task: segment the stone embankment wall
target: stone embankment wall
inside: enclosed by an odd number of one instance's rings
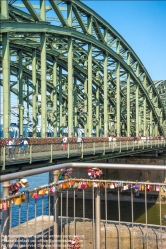
[[[159,226],[153,226],[150,228],[145,229],[145,225],[141,224],[134,225],[132,229],[132,224],[123,224],[119,225],[115,222],[107,221],[107,225],[104,220],[100,222],[100,240],[101,242],[100,249],[128,249],[132,248],[135,249],[143,249],[147,248],[152,249],[166,249],[166,227],[161,230]],[[25,245],[21,245],[22,249],[32,248],[36,248],[41,249],[46,248],[55,249],[54,240],[58,240],[57,239],[57,236],[53,236],[53,225],[54,221],[53,216],[49,217],[49,216],[44,215],[31,220],[22,224],[11,229],[10,230],[9,238],[11,238],[11,249],[18,248],[18,244],[17,241],[18,235],[23,239],[28,240],[28,247]],[[97,246],[92,247],[95,242],[95,227],[93,231],[93,226],[92,220],[86,219],[84,223],[81,218],[76,218],[76,222],[74,224],[73,218],[68,217],[68,225],[66,222],[66,217],[63,217],[62,220],[63,227],[61,236],[58,237],[61,240],[67,241],[66,238],[72,238],[74,234],[81,238],[81,248],[92,249]],[[68,248],[68,242],[64,242],[60,248],[64,249]],[[61,231],[60,226],[61,222],[61,218],[59,216],[59,231]],[[34,243],[34,238],[35,234],[37,237],[36,243]],[[49,231],[52,238],[49,241]],[[13,243],[13,238],[15,241],[15,246]],[[43,234],[43,240],[40,239]],[[41,241],[43,241],[43,245],[41,245]],[[63,240],[63,235],[66,237]],[[119,248],[119,241],[121,246]],[[94,228],[95,226],[95,220],[94,222]],[[93,233],[94,235],[94,241],[93,238]],[[37,225],[35,229],[35,224]]]
[[[119,237],[120,235],[120,242],[121,246],[120,248],[125,249],[133,248],[136,249],[142,249],[147,248],[154,249],[158,248],[159,249],[166,248],[166,231],[162,231],[158,228],[147,228],[147,229],[143,226],[142,225],[132,227],[127,225],[120,225],[108,223],[107,225],[103,222],[102,221],[100,226],[101,236],[101,244],[100,249],[106,249],[104,248],[111,249],[119,249]],[[92,249],[93,247],[93,237],[92,222],[88,221],[85,222],[85,225],[81,220],[80,222],[76,222],[76,235],[84,235],[83,240],[85,244],[85,248]],[[66,225],[63,230],[63,234],[67,234],[69,232],[70,236],[74,234],[74,222],[69,223],[69,229],[67,225]],[[107,247],[105,247],[106,241],[107,239]],[[106,226],[107,228],[107,233],[106,230]],[[131,246],[134,245],[134,247]]]

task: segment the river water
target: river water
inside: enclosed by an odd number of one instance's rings
[[[160,225],[160,208],[159,204],[155,204],[147,203],[147,218],[148,224],[153,224]],[[21,191],[28,190],[47,184],[49,180],[49,176],[48,172],[43,174],[29,177],[27,177],[30,186],[26,189],[22,188]],[[135,202],[133,206],[134,206],[134,221],[137,223],[146,223],[145,216],[145,204],[143,203]],[[109,200],[107,202],[107,219],[110,220],[118,221],[118,202]],[[131,222],[131,203],[122,201],[120,203],[121,217],[121,221]],[[85,202],[85,218],[92,218],[92,200],[86,199]],[[19,211],[18,206],[12,205],[12,212],[14,213],[11,225],[13,227],[18,225],[18,219]],[[83,217],[83,203],[81,199],[76,199],[76,217]],[[29,209],[28,218],[30,219],[34,218],[35,208],[35,201],[32,197],[29,200]],[[23,203],[21,206],[21,223],[26,222],[27,210],[27,203]],[[166,214],[166,205],[162,203],[161,208],[162,225],[166,226],[166,221],[164,217]],[[44,215],[48,215],[49,210],[48,203],[48,195],[44,195]],[[41,208],[42,198],[41,195],[36,202],[37,210],[37,216],[41,216]],[[69,206],[68,213],[70,217],[73,217],[73,199],[69,199]],[[105,219],[105,202],[101,200],[101,219]],[[66,208],[65,199],[63,199],[63,215],[66,216]]]

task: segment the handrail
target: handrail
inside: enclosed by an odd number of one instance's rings
[[[94,182],[100,183],[104,183],[110,185],[108,184],[115,183],[122,184],[121,186],[123,186],[123,184],[127,184],[133,185],[134,184],[145,185],[158,186],[163,187],[161,186],[166,186],[166,183],[153,182],[137,181],[130,181],[118,180],[110,179],[112,180],[106,179],[108,180],[101,179],[77,178],[67,178],[69,179],[59,180],[56,182],[52,182],[48,184],[40,186],[37,187],[32,189],[23,191],[9,196],[4,196],[6,197],[0,198],[0,202],[10,200],[14,198],[18,197],[27,193],[31,193],[45,189],[53,186],[57,186],[62,184],[63,183],[72,182],[70,181],[79,182],[89,182],[96,183]],[[70,186],[69,188],[71,188]]]
[[[147,170],[156,171],[154,170],[161,171],[166,171],[166,166],[158,165],[148,165],[130,164],[126,164],[106,163],[73,163],[72,162],[68,163],[58,164],[41,168],[34,169],[28,170],[22,172],[18,172],[10,174],[2,175],[0,178],[0,182],[3,182],[15,179],[39,174],[53,171],[58,170],[62,168],[72,167],[73,168],[81,167],[82,168],[97,167],[101,169],[111,168],[112,169],[121,169],[140,170]]]

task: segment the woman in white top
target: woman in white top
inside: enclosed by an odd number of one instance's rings
[[[65,152],[67,149],[67,138],[64,134],[62,140],[62,148]]]
[[[109,147],[111,147],[112,137],[110,134],[108,138],[109,143]]]
[[[25,138],[23,143],[24,145],[24,157],[26,153],[28,154],[28,150],[27,152],[28,147],[28,142]]]

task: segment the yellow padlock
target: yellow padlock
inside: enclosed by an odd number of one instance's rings
[[[20,195],[19,197],[14,198],[14,205],[20,205],[22,203]]]

